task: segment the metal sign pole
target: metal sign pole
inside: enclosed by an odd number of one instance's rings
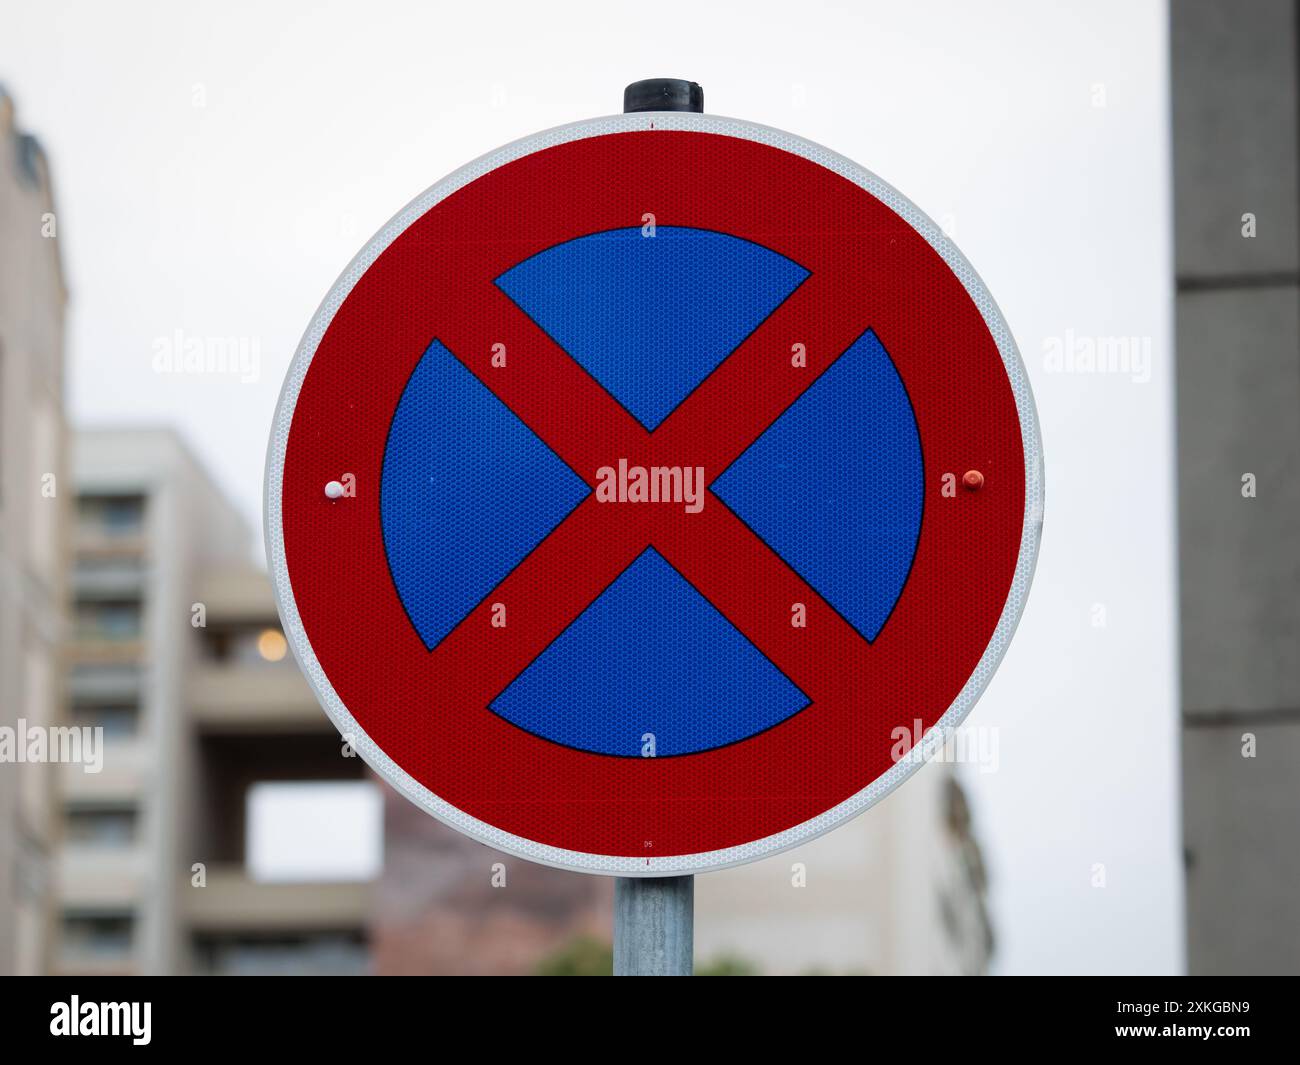
[[[693,974],[693,916],[694,876],[647,878],[615,878],[613,972],[615,976],[689,976]],[[703,92],[699,84],[679,79],[651,79],[632,83],[624,91],[624,112],[661,111],[703,112]]]
[[[615,883],[613,972],[615,976],[688,976],[693,974],[693,912],[694,876],[642,878],[618,877]]]

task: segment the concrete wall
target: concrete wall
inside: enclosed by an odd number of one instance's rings
[[[63,638],[66,515],[70,489],[64,476],[63,353],[65,293],[58,254],[57,225],[46,159],[35,140],[15,126],[13,102],[0,88],[0,726],[13,728],[20,717],[38,728],[55,724],[61,680],[56,651]],[[0,974],[42,971],[47,963],[50,922],[51,856],[58,823],[53,815],[53,787],[58,765],[0,763]]]
[[[1177,297],[1177,387],[1184,802],[1189,970],[1194,974],[1300,971],[1300,658],[1300,189],[1298,185],[1297,6],[1294,0],[1259,0],[1237,5],[1214,0],[1178,0],[1170,5]]]

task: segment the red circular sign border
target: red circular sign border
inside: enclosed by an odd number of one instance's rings
[[[751,846],[818,819],[865,789],[895,766],[896,729],[912,721],[882,713],[872,694],[906,691],[923,733],[941,718],[967,686],[1002,618],[1024,540],[1026,460],[1017,403],[997,342],[964,284],[926,239],[866,189],[800,154],[750,139],[688,129],[649,129],[655,116],[627,116],[641,121],[639,130],[571,138],[495,167],[442,199],[403,230],[356,281],[309,358],[284,449],[281,494],[284,570],[304,633],[330,687],[368,739],[419,784],[454,808],[525,843],[657,871],[677,871],[682,859]],[[747,555],[703,569],[695,586],[725,613],[765,617],[756,627],[760,649],[799,657],[790,640],[805,639],[818,661],[842,663],[835,677],[793,678],[814,700],[806,710],[756,737],[714,751],[662,760],[609,758],[557,746],[506,723],[476,698],[467,704],[429,671],[430,655],[408,623],[389,576],[378,521],[378,484],[388,423],[414,363],[437,337],[486,383],[492,343],[503,342],[519,366],[536,340],[457,293],[459,285],[488,287],[505,269],[547,247],[590,232],[641,224],[649,213],[659,225],[700,226],[755,240],[811,270],[810,316],[788,341],[806,344],[810,361],[834,359],[845,334],[872,327],[894,360],[917,412],[926,472],[926,507],[916,562],[893,616],[872,646],[848,640],[812,602],[808,629],[790,636],[789,589],[768,561]],[[531,596],[580,612],[592,588],[539,586],[511,604],[512,615],[527,614]],[[981,469],[987,483],[978,494],[941,495],[942,474]],[[607,508],[609,541],[584,544],[592,554],[635,552]],[[497,683],[487,658],[462,671],[465,691],[487,691]],[[358,497],[330,502],[321,488],[346,470],[357,477]],[[692,545],[666,524],[656,545],[671,560]],[[356,360],[379,346],[386,357],[367,361],[364,387],[357,381]],[[909,646],[942,648],[921,671]],[[523,371],[515,378],[520,397],[540,384]],[[614,414],[586,435],[619,432]],[[358,602],[376,610],[364,627],[356,624]],[[973,564],[969,544],[997,541]],[[486,604],[468,617],[458,632],[485,620]],[[494,240],[482,238],[485,218],[498,226]],[[543,383],[562,392],[562,369]],[[943,305],[943,320],[917,309]],[[538,412],[534,429],[554,430]],[[772,355],[787,364],[788,342]],[[459,310],[470,320],[448,328]]]

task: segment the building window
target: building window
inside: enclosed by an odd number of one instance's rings
[[[211,975],[363,975],[369,971],[369,956],[365,940],[360,931],[324,931],[283,934],[271,936],[197,936],[193,943],[199,971]]]
[[[71,844],[83,846],[110,848],[123,848],[131,846],[136,839],[137,811],[132,807],[106,807],[102,808],[72,808],[67,811],[65,827],[65,839]]]
[[[62,952],[68,960],[118,960],[130,954],[133,948],[135,920],[132,914],[117,912],[72,912],[64,915],[62,923]]]
[[[142,697],[143,681],[140,664],[133,662],[111,662],[74,665],[69,675],[69,693],[75,704],[88,706],[100,704],[121,705],[137,705]]]
[[[116,584],[138,590],[146,573],[141,558],[137,555],[125,555],[109,554],[102,556],[90,556],[77,559],[74,572],[78,585],[94,587]]]
[[[115,601],[84,601],[76,603],[76,629],[78,638],[84,640],[116,642],[126,642],[139,640],[142,632],[142,603],[138,600],[119,600]]]
[[[139,707],[133,702],[114,702],[110,703],[96,703],[74,704],[69,711],[70,724],[79,728],[102,728],[105,740],[122,740],[137,736],[139,725]]]
[[[145,504],[144,495],[134,494],[130,495],[89,495],[78,498],[78,522],[82,531],[111,539],[117,539],[138,536],[143,532]]]

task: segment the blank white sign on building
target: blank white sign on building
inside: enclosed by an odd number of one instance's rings
[[[264,882],[358,881],[376,878],[382,868],[382,797],[376,785],[365,781],[343,782],[268,782],[255,784],[249,789],[246,807],[246,855],[248,874],[253,880]]]

